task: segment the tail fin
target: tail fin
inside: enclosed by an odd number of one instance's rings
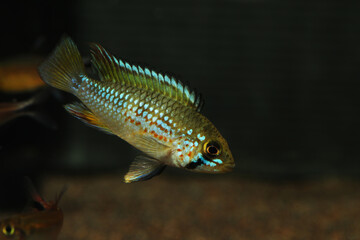
[[[85,75],[85,68],[80,54],[74,42],[68,37],[64,37],[49,58],[39,66],[39,73],[42,79],[48,84],[54,87],[68,92],[72,92],[72,89],[76,89],[76,85],[78,81],[80,75]]]

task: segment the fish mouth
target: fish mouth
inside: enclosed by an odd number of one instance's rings
[[[235,163],[227,163],[229,164],[224,164],[221,169],[221,172],[227,173],[225,172],[230,172],[234,169],[235,165]]]

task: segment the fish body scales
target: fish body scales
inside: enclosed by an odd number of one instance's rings
[[[201,128],[201,115],[189,108],[183,106],[172,100],[158,94],[142,89],[126,86],[117,86],[116,84],[83,78],[76,95],[112,132],[136,147],[140,148],[135,140],[133,140],[135,135],[143,135],[168,146],[170,151],[164,152],[159,152],[157,156],[151,157],[161,158],[166,161],[169,165],[180,166],[186,165],[192,156],[190,146],[195,146],[198,140],[194,140],[198,132],[195,129]],[[195,117],[199,117],[198,121]]]

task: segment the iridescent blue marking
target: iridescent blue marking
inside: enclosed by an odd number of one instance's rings
[[[160,83],[164,82],[164,79],[161,73],[159,75],[158,73],[159,82],[162,82]]]
[[[147,76],[147,77],[151,78],[151,73],[149,69],[147,68],[145,68],[145,73]]]
[[[205,136],[201,136],[201,134],[199,134],[198,133],[197,138],[201,141],[205,140]]]
[[[178,88],[177,85],[177,83],[175,79],[173,78],[171,78],[171,85],[173,85],[173,87]]]
[[[136,66],[133,65],[132,68],[132,70],[136,72],[138,75],[138,70]]]
[[[158,79],[157,73],[154,71],[151,72],[151,73],[154,78],[157,79]]]
[[[126,61],[125,65],[126,69],[130,72],[131,72],[131,68],[130,63],[129,65]]]
[[[121,61],[123,60],[119,60],[119,63],[120,67],[125,68],[125,66],[123,62]]]
[[[110,100],[112,102],[114,98],[114,95],[111,95]]]
[[[171,84],[171,80],[170,79],[166,74],[165,76],[165,80],[170,86]]]
[[[139,72],[143,77],[145,75],[144,71],[139,65],[138,70],[139,68]]]
[[[216,163],[209,161],[204,158],[203,157],[201,153],[200,153],[196,155],[192,162],[196,162],[200,159],[202,163],[200,166],[202,165],[206,165],[211,167],[215,167],[216,165]]]
[[[224,162],[222,160],[218,159],[214,159],[211,161],[218,163],[218,164],[222,164]]]
[[[142,116],[145,118],[148,113],[147,111],[144,111]]]

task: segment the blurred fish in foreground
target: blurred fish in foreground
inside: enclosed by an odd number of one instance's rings
[[[39,111],[33,110],[26,110],[31,106],[33,106],[42,102],[49,96],[49,92],[44,89],[33,96],[29,99],[17,102],[0,102],[0,126],[5,124],[10,121],[20,117],[27,116],[32,118],[44,125],[53,129],[57,127],[53,120],[46,116],[46,114]]]
[[[27,212],[9,217],[0,221],[0,240],[56,240],[61,230],[63,222],[63,211],[57,206],[65,190],[62,191],[54,201],[45,202],[41,197],[30,184],[30,190],[32,197],[31,209]]]
[[[99,74],[101,80],[95,80],[88,77],[78,49],[70,38],[64,38],[49,59],[40,65],[39,69],[42,79],[51,86],[69,92],[77,97],[82,101],[64,106],[69,112],[89,125],[94,126],[108,133],[115,134],[143,152],[147,155],[136,158],[125,177],[126,183],[148,179],[160,173],[166,165],[177,167],[199,172],[218,173],[231,171],[235,164],[227,142],[212,123],[200,113],[202,102],[200,96],[179,81],[148,69],[135,66],[117,59],[96,43],[91,45],[91,52],[92,62]]]
[[[35,56],[30,57],[21,57],[6,61],[0,63],[0,90],[1,92],[13,94],[33,91],[45,86],[38,73],[37,68],[39,64],[43,59],[43,58]]]

